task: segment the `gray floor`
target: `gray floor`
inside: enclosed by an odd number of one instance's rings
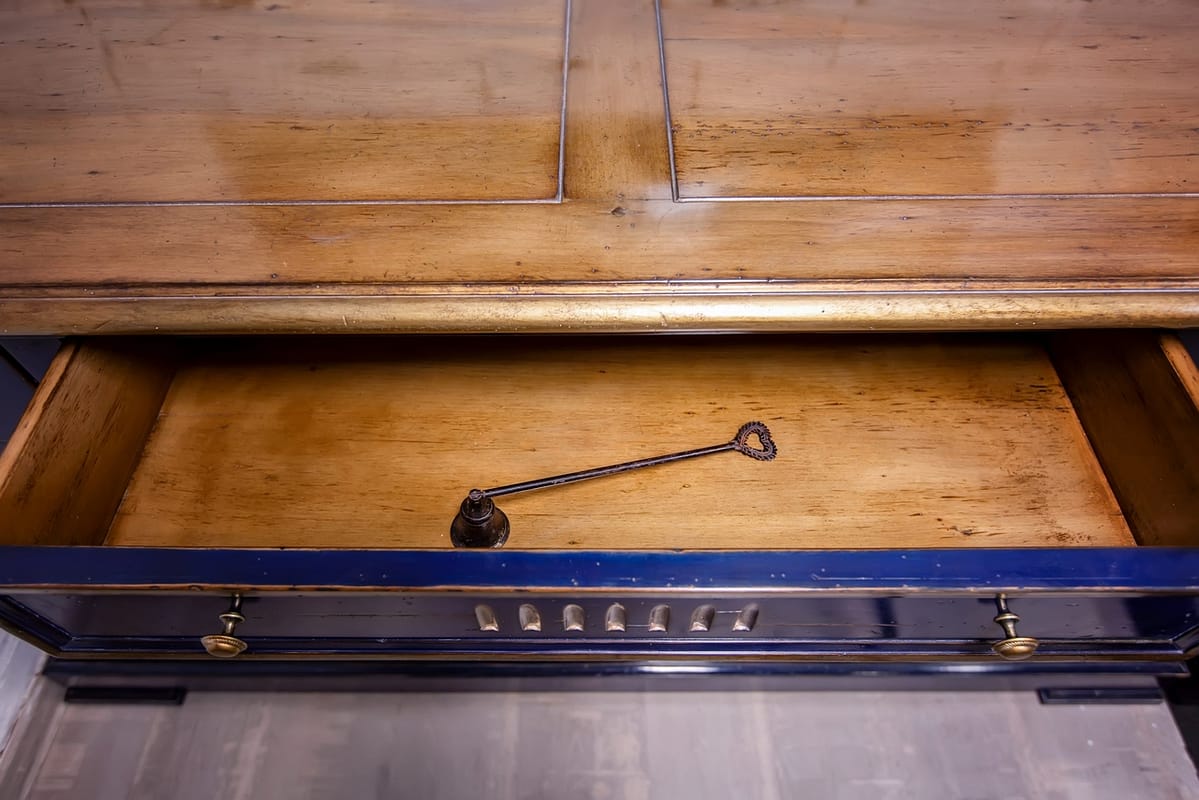
[[[11,731],[27,695],[35,674],[40,668],[42,657],[41,653],[30,646],[0,631],[0,753],[3,753]]]
[[[7,800],[278,798],[771,798],[922,798],[1132,800],[1144,798],[1199,798],[1199,782],[1165,706],[1039,706],[1032,692],[1006,693],[735,693],[193,694],[182,707],[64,705],[43,697],[43,717],[0,762],[0,796]]]

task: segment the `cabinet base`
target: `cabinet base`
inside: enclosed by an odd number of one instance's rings
[[[812,662],[796,663],[744,662],[672,663],[636,662],[489,662],[483,661],[403,662],[339,661],[285,662],[251,661],[240,662],[99,660],[86,662],[50,658],[43,674],[65,687],[100,687],[175,688],[200,691],[486,691],[744,691],[1015,690],[1084,690],[1093,692],[1156,689],[1156,678],[1186,676],[1186,665],[1167,662],[1107,662],[1084,664],[1023,662],[1019,664],[998,663],[982,668],[977,664]]]

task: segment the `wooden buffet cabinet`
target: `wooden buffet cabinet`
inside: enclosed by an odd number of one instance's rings
[[[0,461],[0,622],[65,662],[264,664],[587,665],[619,669],[1129,675],[1180,674],[1199,643],[1199,372],[1170,330],[1199,324],[1199,18],[1189,2],[986,1],[410,0],[37,0],[0,11],[0,333],[69,337]],[[770,462],[724,453],[503,499],[512,533],[499,549],[453,548],[449,528],[468,490],[725,442],[749,420],[766,423],[779,450]]]

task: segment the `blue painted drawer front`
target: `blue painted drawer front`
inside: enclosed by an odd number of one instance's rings
[[[1113,549],[724,552],[720,553],[206,550],[115,548],[9,548],[0,554],[0,589],[7,597],[0,610],[5,621],[68,655],[202,654],[198,637],[216,631],[230,591],[244,592],[246,621],[236,633],[250,643],[249,655],[504,657],[693,658],[983,658],[993,660],[988,643],[1000,637],[992,598],[1004,591],[1021,619],[1018,633],[1044,640],[1036,659],[1180,659],[1192,648],[1199,605],[1199,551],[1190,549]],[[614,601],[626,606],[629,631],[618,635],[603,630],[604,611]],[[709,602],[719,611],[709,632],[688,631],[692,609]],[[730,619],[749,602],[761,607],[754,631],[733,633]],[[645,627],[651,605],[669,604],[672,618],[667,632],[651,634]],[[569,634],[562,628],[562,606],[577,602],[585,611],[585,631]],[[533,603],[542,617],[542,632],[522,632],[517,624],[517,606]],[[498,632],[479,632],[473,611],[479,602],[492,606],[501,624]]]
[[[727,656],[990,657],[989,642],[1000,637],[993,600],[987,596],[765,594],[678,591],[673,593],[397,593],[271,594],[246,597],[237,635],[250,643],[250,654],[505,654],[716,657]],[[228,605],[225,595],[197,594],[36,594],[9,597],[9,615],[34,614],[64,653],[200,653],[199,636],[218,631],[217,615]],[[1042,639],[1040,658],[1181,657],[1199,611],[1199,597],[1182,595],[1145,596],[1062,593],[1013,597],[1010,604],[1021,615],[1020,633]],[[612,602],[624,606],[628,623],[625,633],[605,631],[604,613]],[[708,632],[689,631],[692,610],[708,603],[718,610]],[[522,631],[518,623],[518,605],[531,603],[540,614],[542,631]],[[571,602],[584,609],[584,631],[565,632],[562,609]],[[751,603],[759,609],[753,631],[733,632],[732,623],[740,610]],[[652,606],[667,605],[671,614],[666,632],[651,632],[647,625]],[[479,631],[474,610],[480,602],[494,610],[500,630]]]
[[[988,593],[1029,589],[1199,593],[1199,548],[1067,548],[912,550],[697,551],[348,550],[49,547],[0,547],[0,593],[15,589],[215,589],[463,589],[619,589],[799,591],[892,590],[902,593],[925,590],[959,590]]]

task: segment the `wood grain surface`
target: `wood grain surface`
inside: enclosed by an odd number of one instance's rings
[[[342,200],[347,199],[551,199],[557,194],[565,28],[564,0],[501,2],[409,0],[381,3],[364,0],[291,0],[285,3],[167,1],[147,5],[127,0],[87,0],[76,3],[8,3],[0,11],[0,86],[0,198],[1,202]]]
[[[92,545],[102,543],[171,379],[171,367],[154,346],[67,343],[49,368],[0,460],[0,545]]]
[[[1199,518],[1199,381],[1195,365],[1178,339],[1147,331],[1126,333],[1074,332],[1053,336],[1051,350],[1056,367],[1135,536],[1141,543],[1150,545],[1195,546],[1196,522]]]
[[[597,199],[615,209],[625,200],[670,198],[672,192],[660,72],[655,0],[622,0],[618,2],[574,0],[571,33],[565,158],[565,195],[573,199]]]
[[[511,548],[805,548],[1132,545],[1132,539],[1046,354],[1034,343],[1017,340],[851,339],[526,340],[454,341],[387,340],[354,346],[237,345],[181,366],[107,539],[108,544],[150,546],[445,547],[451,521],[466,491],[724,442],[747,420],[767,422],[781,451],[776,461],[762,463],[731,453],[508,498],[499,503],[512,519]]]
[[[824,289],[850,295],[875,288],[898,295],[937,287],[947,294],[1011,287],[1046,292],[1062,289],[1144,293],[1169,285],[1175,303],[1194,302],[1185,292],[1198,272],[1199,199],[979,200],[958,202],[674,203],[668,200],[613,200],[536,205],[337,207],[205,207],[73,209],[68,216],[50,209],[0,209],[0,248],[26,248],[22,270],[11,260],[0,261],[5,298],[83,296],[98,302],[109,296],[154,295],[181,291],[192,297],[235,291],[242,296],[355,294],[412,296],[446,287],[513,298],[515,286],[534,293],[548,286],[591,295],[650,291],[654,285],[612,286],[617,282],[649,284],[681,280],[692,294],[714,295],[749,281],[791,282],[808,292]],[[83,239],[93,240],[86,255],[78,249]]]
[[[664,4],[665,72],[658,56],[658,9],[651,0],[580,0],[501,5],[357,2],[161,4],[145,14],[109,0],[99,6],[11,6],[0,15],[8,77],[0,80],[0,105],[14,110],[0,144],[0,285],[0,333],[411,331],[698,330],[1158,326],[1199,325],[1199,197],[1193,189],[1199,91],[1191,80],[1193,15],[1181,0],[1055,5],[1030,0],[1006,11],[972,0],[946,11],[921,0],[864,3]],[[779,108],[816,104],[828,92],[845,94],[852,123],[833,129],[818,108],[780,118]],[[830,195],[821,199],[696,202],[696,172],[712,173],[704,193]],[[86,51],[122,26],[137,29],[103,51]],[[365,49],[361,71],[349,70],[340,52]],[[564,120],[561,100],[564,27],[569,27]],[[681,169],[682,198],[674,197],[671,163]],[[922,197],[862,197],[869,192],[904,192]],[[668,94],[675,119],[673,141],[664,106]],[[685,293],[686,309],[657,292]]]
[[[663,0],[663,31],[680,195],[687,197],[1045,194],[1199,192],[1199,117],[1194,76],[1199,69],[1199,18],[1188,0],[1125,3],[1036,0],[999,4],[978,0],[946,4],[930,0],[785,0],[775,3],[711,3],[699,0]]]

